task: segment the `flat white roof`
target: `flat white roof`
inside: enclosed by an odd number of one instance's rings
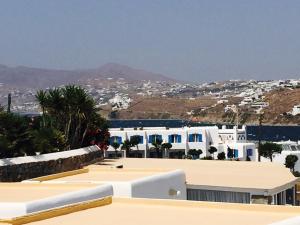
[[[168,170],[181,169],[186,172],[187,185],[199,185],[219,187],[227,187],[253,189],[265,189],[267,190],[279,188],[287,184],[295,183],[298,179],[294,177],[290,170],[282,165],[266,162],[256,162],[234,161],[208,160],[192,160],[170,159],[150,159],[141,158],[137,159],[129,158],[123,158],[115,160],[110,160],[109,163],[100,163],[101,166],[110,166],[123,165],[124,169],[155,169]]]
[[[112,204],[72,213],[36,222],[28,223],[28,225],[54,225],[52,224],[69,225],[95,224],[116,225],[114,224],[130,225],[151,225],[155,224],[168,225],[197,225],[201,224],[210,225],[267,225],[276,222],[295,217],[299,215],[300,209],[296,207],[255,205],[248,205],[223,203],[195,202],[188,201],[166,200],[132,199],[127,199],[113,198]]]
[[[97,185],[87,184],[57,184],[35,183],[0,183],[0,202],[20,202],[31,201],[51,197],[71,192],[76,191],[87,189],[94,187]]]
[[[104,168],[100,166],[90,166],[88,171],[87,172],[59,178],[55,179],[51,179],[51,182],[55,181],[56,182],[62,181],[76,183],[102,182],[106,182],[125,181],[129,181],[150,176],[164,172],[168,171],[166,170],[159,170],[161,171],[155,170],[142,170],[118,169]]]

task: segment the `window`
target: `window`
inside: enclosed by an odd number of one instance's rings
[[[297,151],[297,149],[295,145],[292,145],[290,146],[292,151]]]
[[[159,135],[155,134],[153,135],[149,135],[149,143],[153,143],[154,142],[155,143],[157,141],[162,141],[162,135]]]
[[[196,134],[189,134],[189,142],[202,142],[202,135],[200,134],[194,133]]]
[[[252,149],[248,149],[246,150],[247,154],[248,157],[253,156],[253,150]]]
[[[115,143],[122,144],[122,137],[118,136],[113,136],[111,137],[110,138],[110,144]]]
[[[139,135],[133,135],[135,136],[131,136],[130,139],[131,140],[133,140],[131,139],[135,137],[138,138],[139,142],[138,144],[143,144],[143,140],[144,140],[143,136]]]
[[[181,135],[175,134],[171,134],[173,135],[169,135],[168,138],[168,142],[171,143],[181,143]]]

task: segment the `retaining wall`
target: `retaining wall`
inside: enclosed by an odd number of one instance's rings
[[[19,157],[15,158],[1,159],[0,162],[0,182],[15,182],[33,178],[52,174],[57,173],[78,169],[95,161],[103,158],[103,152],[96,146],[89,147],[61,152],[45,154],[36,156]]]

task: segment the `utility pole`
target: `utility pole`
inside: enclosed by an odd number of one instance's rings
[[[261,159],[261,153],[260,155],[261,149],[261,143],[262,127],[262,123],[264,118],[264,114],[262,111],[259,115],[259,123],[258,138],[258,160],[260,163]]]

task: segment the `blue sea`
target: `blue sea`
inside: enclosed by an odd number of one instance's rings
[[[110,120],[110,128],[119,128],[142,127],[169,127],[171,128],[187,126],[212,126],[216,125],[220,127],[223,125],[221,124],[213,124],[201,123],[193,122],[185,120],[171,120],[150,119],[146,120]],[[271,126],[262,126],[261,131],[261,136],[262,140],[269,141],[282,141],[289,140],[296,141],[300,140],[300,126]],[[259,126],[255,125],[247,125],[247,139],[251,141],[258,141],[259,131]],[[232,127],[232,125],[228,127]]]

